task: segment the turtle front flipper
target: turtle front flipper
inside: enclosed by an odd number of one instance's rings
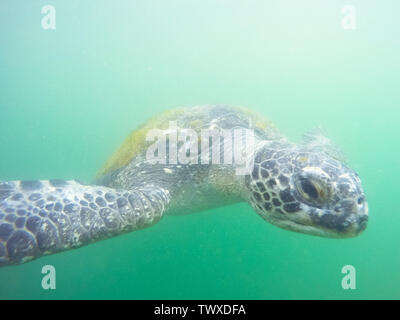
[[[41,256],[79,247],[97,241],[112,237],[126,232],[140,229],[152,225],[160,219],[165,211],[170,199],[168,191],[151,185],[130,191],[118,190],[100,186],[90,185],[84,185],[76,181],[51,180],[49,181],[13,181],[0,183],[0,266],[24,263]]]

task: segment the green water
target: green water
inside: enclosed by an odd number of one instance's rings
[[[166,217],[153,227],[114,238],[79,249],[45,257],[24,265],[0,269],[0,299],[345,299],[400,298],[399,140],[400,100],[400,21],[400,5],[399,1],[351,0],[357,11],[357,30],[342,30],[341,25],[343,1],[285,1],[157,0],[111,1],[1,0],[0,9],[0,180],[64,178],[90,181],[109,155],[132,129],[154,114],[172,107],[219,103],[246,106],[267,115],[290,139],[299,139],[303,132],[320,125],[343,150],[351,167],[361,175],[370,209],[368,229],[360,237],[342,240],[313,237],[281,230],[265,222],[245,203],[181,217]],[[41,268],[48,263],[56,267],[57,290],[46,291],[41,288]],[[56,8],[56,30],[43,30],[41,8],[49,3]],[[341,268],[348,263],[356,268],[356,290],[343,290]]]

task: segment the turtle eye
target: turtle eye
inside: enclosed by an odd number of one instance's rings
[[[302,192],[307,198],[318,199],[318,194],[317,187],[308,179],[301,179],[301,183],[300,181],[301,186],[301,190]]]
[[[319,204],[323,203],[329,200],[330,196],[330,189],[321,182],[316,179],[311,178],[307,177],[300,177],[297,185],[297,189],[299,193],[302,197],[304,199],[308,202]]]

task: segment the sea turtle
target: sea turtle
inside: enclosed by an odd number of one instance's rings
[[[219,105],[208,106],[173,109],[153,118],[131,134],[101,170],[94,184],[88,185],[75,180],[11,181],[0,183],[0,265],[20,264],[41,256],[79,247],[97,241],[153,225],[166,213],[177,215],[200,211],[237,202],[247,201],[263,219],[281,228],[313,235],[342,238],[356,236],[367,227],[368,208],[359,176],[347,166],[327,138],[317,132],[308,135],[299,143],[294,143],[285,138],[272,123],[257,114],[245,109]],[[237,141],[228,139],[228,135],[219,137],[202,135],[206,132],[229,133],[234,131],[251,132],[251,136],[238,135]],[[238,173],[240,155],[245,159],[247,171]],[[173,133],[183,133],[184,139],[176,142]],[[253,149],[246,153],[246,141],[253,141]],[[233,148],[239,148],[238,157],[231,157]],[[190,146],[198,152],[193,155],[188,153]],[[162,162],[163,151],[169,158]],[[153,150],[153,157],[149,157],[149,150]]]

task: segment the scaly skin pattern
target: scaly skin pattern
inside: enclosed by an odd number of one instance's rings
[[[74,181],[53,180],[53,181],[13,181],[0,184],[0,265],[18,264],[29,261],[40,256],[78,247],[123,233],[144,228],[151,225],[159,220],[163,214],[169,201],[169,195],[168,191],[150,185],[134,191],[120,191],[100,186],[86,186]]]

